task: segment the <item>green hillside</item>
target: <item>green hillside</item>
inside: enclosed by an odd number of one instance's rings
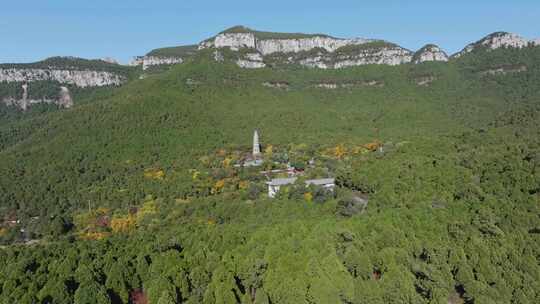
[[[125,303],[207,303],[537,303],[540,299],[540,221],[540,47],[477,52],[446,63],[409,64],[397,66],[364,66],[333,71],[295,67],[243,70],[230,63],[214,63],[211,50],[204,50],[166,72],[130,82],[119,88],[91,96],[71,109],[0,119],[0,213],[4,221],[1,226],[0,273],[0,298],[2,303]],[[335,177],[337,190],[332,194],[313,188],[292,187],[274,199],[267,198],[262,169],[274,169],[283,159],[305,169],[306,177]],[[232,165],[250,150],[252,134],[257,127],[261,133],[265,163],[262,168],[240,169]],[[518,72],[505,72],[511,66],[526,66]],[[358,203],[358,197],[369,198],[367,206]],[[503,72],[493,74],[484,71],[503,68]]]

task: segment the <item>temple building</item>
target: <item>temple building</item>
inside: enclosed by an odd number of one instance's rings
[[[291,178],[276,178],[266,183],[268,187],[268,197],[274,198],[280,190],[281,187],[291,185],[295,183],[297,179],[295,176]],[[305,186],[307,187],[311,185],[318,186],[333,192],[335,187],[335,178],[324,178],[322,179],[314,179],[305,181]]]

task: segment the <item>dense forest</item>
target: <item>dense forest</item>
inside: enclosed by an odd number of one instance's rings
[[[54,110],[36,107],[25,114],[0,106],[0,268],[0,303],[453,303],[540,303],[540,47],[474,52],[446,63],[407,64],[398,66],[366,66],[335,70],[322,70],[297,67],[243,70],[230,63],[214,63],[211,50],[201,51],[181,64],[117,88],[89,93],[72,109]],[[315,177],[332,176],[337,184],[332,195],[315,188],[294,187],[273,199],[268,198],[262,168],[239,168],[232,165],[250,150],[252,131],[260,129],[265,169],[273,169],[275,163],[288,161]]]

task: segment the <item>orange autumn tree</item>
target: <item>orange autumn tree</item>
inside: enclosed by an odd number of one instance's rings
[[[364,147],[370,151],[375,151],[381,146],[383,145],[378,141],[375,141],[364,145]]]
[[[217,181],[212,188],[211,193],[212,191],[212,194],[220,193],[223,189],[225,185],[225,180],[223,179],[221,179]]]

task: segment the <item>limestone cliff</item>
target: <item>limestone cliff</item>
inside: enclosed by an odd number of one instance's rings
[[[247,49],[251,51],[235,61],[242,68],[259,68],[267,66],[265,59],[271,56],[273,61],[281,61],[290,64],[298,64],[309,67],[328,69],[342,68],[352,66],[371,64],[379,64],[394,65],[411,62],[413,53],[396,45],[377,40],[356,38],[352,39],[342,39],[320,34],[287,34],[259,32],[242,27],[235,27],[219,34],[212,38],[199,43],[199,50],[210,48],[228,48],[233,51]]]
[[[429,44],[414,53],[397,45],[381,40],[356,38],[350,39],[337,38],[322,34],[278,33],[256,31],[242,26],[237,26],[224,31],[213,37],[202,42],[198,46],[198,50],[213,48],[217,49],[226,48],[239,53],[238,58],[234,59],[237,65],[244,68],[258,68],[280,64],[297,64],[309,67],[328,69],[332,69],[371,64],[394,65],[409,63],[417,64],[432,61],[446,62],[451,58],[438,46]],[[496,32],[474,43],[469,44],[460,52],[451,57],[457,58],[480,48],[491,50],[502,48],[520,48],[531,46],[540,45],[540,39],[529,41],[515,34],[504,32]]]
[[[263,62],[263,58],[261,54],[257,53],[247,53],[236,61],[237,65],[243,68],[262,68],[266,66],[267,65]]]
[[[334,52],[320,52],[313,56],[307,56],[298,60],[299,65],[324,69],[337,69],[356,66],[372,64],[393,65],[397,65],[411,62],[412,58],[412,52],[396,45],[383,42],[373,42],[362,45],[346,46],[338,49]]]
[[[413,63],[417,64],[420,63],[434,61],[440,61],[445,62],[449,59],[447,54],[440,48],[436,45],[430,44],[428,44],[415,53],[413,57]]]
[[[180,57],[169,57],[147,56],[139,56],[134,58],[134,59],[130,64],[130,65],[135,66],[141,66],[144,71],[153,66],[179,64],[184,62],[184,59]]]
[[[534,41],[530,41],[518,35],[506,32],[496,32],[491,34],[476,42],[472,43],[468,45],[461,51],[452,56],[455,58],[458,58],[466,54],[482,48],[490,50],[494,50],[500,48],[522,48],[527,46],[531,43],[534,43]]]
[[[142,70],[146,70],[151,67],[158,66],[165,66],[169,65],[180,64],[184,62],[187,58],[195,54],[198,48],[198,45],[184,45],[186,46],[168,47],[155,49],[143,56],[138,56],[134,58],[130,65],[135,66],[142,66]]]
[[[0,68],[0,82],[22,82],[45,81],[53,81],[65,84],[71,84],[83,88],[90,87],[113,86],[121,85],[126,79],[122,76],[111,72],[105,71],[77,70],[58,69],[20,68]]]

